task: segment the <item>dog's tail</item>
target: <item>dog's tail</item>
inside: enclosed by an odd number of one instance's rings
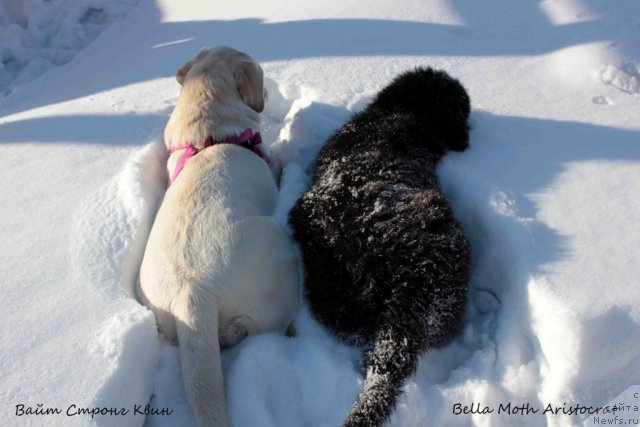
[[[443,71],[435,70],[431,68],[417,68],[398,76],[376,96],[371,106],[386,112],[397,113],[407,113],[417,115],[418,129],[411,129],[410,132],[417,132],[420,137],[398,138],[416,144],[422,141],[429,144],[431,149],[438,148],[443,152],[450,150],[463,151],[468,147],[468,135],[469,131],[468,120],[470,113],[470,100],[466,90],[459,81],[453,78]],[[424,130],[424,136],[421,131]]]
[[[218,312],[214,305],[203,307],[202,301],[196,301],[195,296],[191,294],[189,287],[184,287],[182,292],[173,310],[175,318],[180,350],[182,375],[186,391],[199,427],[227,427],[227,420],[225,405],[224,386],[218,332]]]
[[[427,348],[444,344],[452,337],[454,332],[459,328],[466,296],[466,289],[460,281],[460,286],[446,289],[437,287],[426,299],[427,288],[417,290],[408,288],[398,291],[384,313],[384,322],[366,355],[364,366],[367,370],[364,387],[342,427],[363,427],[380,426],[392,412],[405,381],[416,369],[419,357]]]

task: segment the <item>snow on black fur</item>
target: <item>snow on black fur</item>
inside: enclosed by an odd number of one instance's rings
[[[438,189],[435,168],[438,161],[449,150],[462,151],[468,147],[468,119],[470,108],[468,95],[460,83],[443,72],[420,68],[401,75],[382,91],[365,111],[356,115],[329,139],[319,154],[311,186],[291,211],[290,222],[302,250],[306,274],[306,297],[315,316],[340,338],[365,346],[367,350],[364,362],[367,371],[364,389],[345,421],[344,426],[380,425],[392,411],[404,381],[416,368],[418,358],[425,349],[443,344],[458,331],[465,305],[470,265],[469,247],[460,225],[454,218],[446,200]]]

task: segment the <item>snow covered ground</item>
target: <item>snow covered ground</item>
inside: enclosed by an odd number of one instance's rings
[[[0,94],[5,95],[10,92],[14,86],[26,83],[38,77],[50,68],[67,63],[83,48],[98,36],[102,30],[125,15],[140,0],[3,0],[0,4],[0,87]]]
[[[2,288],[0,375],[0,425],[190,426],[194,423],[182,388],[177,350],[157,336],[153,315],[134,300],[133,286],[153,216],[163,193],[165,154],[160,135],[180,89],[172,74],[202,46],[229,45],[248,52],[263,64],[271,98],[263,116],[263,139],[286,165],[276,217],[284,223],[289,208],[306,187],[310,166],[322,142],[396,74],[420,64],[447,70],[467,87],[473,104],[471,149],[445,158],[439,170],[442,185],[472,242],[475,261],[465,330],[450,346],[426,353],[388,424],[395,426],[577,426],[594,422],[593,416],[563,414],[562,408],[605,405],[631,386],[640,384],[640,228],[640,5],[633,1],[579,0],[386,1],[318,0],[313,2],[240,0],[233,2],[149,0],[133,1],[5,1],[0,2],[1,91],[13,90],[0,101],[0,138],[2,197],[0,208],[0,261]],[[336,426],[343,419],[362,385],[358,351],[332,340],[304,308],[297,320],[298,338],[270,334],[251,338],[223,353],[229,414],[233,426]],[[631,409],[610,414],[640,423],[640,398],[632,393],[613,401]],[[53,26],[61,19],[65,43],[32,45],[34,36],[55,40]],[[498,409],[509,404],[539,411],[512,415]],[[57,63],[48,54],[71,45],[73,52]],[[46,20],[47,8],[57,4],[62,17]],[[64,7],[74,4],[93,10],[88,16]],[[31,69],[49,70],[34,81]],[[72,28],[81,16],[87,18],[81,30]],[[109,6],[120,20],[105,18]],[[76,55],[106,24],[110,26]],[[148,403],[159,413],[144,415]],[[560,412],[544,411],[549,404]]]

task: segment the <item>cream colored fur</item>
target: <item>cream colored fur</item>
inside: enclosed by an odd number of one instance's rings
[[[268,331],[285,331],[295,316],[299,302],[299,260],[288,235],[271,216],[275,208],[277,191],[273,173],[263,160],[247,149],[229,144],[219,144],[204,150],[188,160],[180,174],[167,190],[151,231],[143,259],[137,292],[140,300],[154,312],[160,331],[170,340],[179,342],[184,383],[199,426],[227,426],[220,348],[235,344],[246,336]],[[176,77],[183,86],[174,111],[165,129],[165,141],[168,148],[189,143],[196,145],[211,135],[216,139],[250,128],[258,131],[259,117],[264,105],[263,70],[247,55],[227,47],[203,50],[179,70]],[[179,156],[180,150],[170,158],[168,167],[171,174]]]

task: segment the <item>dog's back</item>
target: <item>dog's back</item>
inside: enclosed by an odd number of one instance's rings
[[[344,425],[379,425],[388,416],[405,379],[415,368],[420,353],[426,348],[444,343],[457,331],[464,308],[469,270],[469,246],[445,199],[438,190],[435,169],[437,161],[449,150],[464,150],[468,145],[469,99],[463,87],[444,73],[426,69],[419,69],[400,76],[383,90],[365,111],[357,115],[329,140],[319,154],[311,187],[291,211],[290,222],[302,250],[306,272],[306,297],[316,317],[340,337],[367,345],[365,387]]]

